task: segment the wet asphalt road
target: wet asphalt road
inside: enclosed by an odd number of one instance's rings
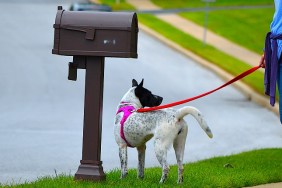
[[[78,82],[67,81],[68,62],[72,61],[71,57],[56,56],[51,54],[53,39],[53,27],[57,5],[62,4],[66,9],[69,5],[67,0],[60,4],[53,1],[46,3],[18,3],[1,1],[0,38],[0,177],[0,183],[30,181],[45,175],[55,175],[55,170],[59,173],[72,174],[76,172],[81,155],[84,91],[84,71],[79,69]],[[117,105],[120,99],[130,86],[132,77],[138,80],[145,79],[144,85],[154,93],[164,97],[163,103],[167,103],[193,96],[212,89],[224,83],[217,76],[192,61],[147,35],[141,32],[139,34],[138,59],[128,59],[106,58],[104,96],[102,151],[103,166],[106,171],[119,167],[118,149],[113,136],[113,121]],[[202,111],[214,135],[214,139],[209,139],[200,128],[192,117],[185,118],[190,126],[184,158],[186,162],[190,162],[215,156],[231,154],[258,148],[273,147],[282,147],[282,128],[277,117],[271,112],[251,102],[233,87],[229,87],[202,99],[189,103]],[[152,141],[147,144],[146,167],[159,165],[153,153]],[[137,164],[137,152],[133,149],[129,149],[129,167],[134,168]],[[172,149],[168,154],[168,160],[170,164],[175,164],[175,159]]]

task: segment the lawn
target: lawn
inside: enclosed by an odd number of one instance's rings
[[[232,10],[227,10],[213,11],[209,12],[208,29],[228,39],[257,53],[261,54],[264,46],[264,42],[266,34],[270,28],[269,26],[271,22],[274,12],[273,8],[262,8],[258,9],[254,9]],[[189,13],[181,13],[180,15],[187,19],[191,20],[199,25],[203,25],[205,18],[205,12],[191,12]]]
[[[147,14],[141,14],[138,19],[142,23],[148,26],[162,35],[186,49],[189,50],[202,57],[233,75],[238,75],[244,71],[251,68],[251,66],[243,62],[220,51],[209,45],[203,46],[202,42],[190,36],[179,30],[167,23],[159,19],[154,16]],[[257,71],[242,80],[259,93],[264,93],[263,82],[263,73],[258,71]]]
[[[278,182],[282,181],[282,149],[262,149],[260,150],[250,151],[234,155],[214,158],[187,164],[184,167],[184,183],[178,187],[199,187],[203,188],[208,187],[240,187],[251,186],[273,182]],[[41,188],[58,187],[62,188],[77,187],[85,188],[86,187],[118,187],[122,188],[133,187],[176,187],[177,173],[177,166],[171,166],[171,168],[168,179],[164,184],[160,186],[159,181],[161,174],[161,168],[149,168],[145,169],[145,177],[143,181],[136,178],[137,174],[135,169],[130,169],[128,177],[122,180],[119,179],[120,175],[119,169],[107,173],[107,181],[100,183],[86,182],[74,181],[72,176],[68,175],[61,175],[57,177],[43,177],[34,182],[19,185],[5,186],[2,187],[19,187],[23,188],[36,187]]]
[[[169,9],[170,8],[198,7],[202,7],[206,5],[202,0],[173,0],[173,4],[171,0],[151,0],[153,3],[163,8]],[[234,6],[253,5],[269,5],[273,4],[273,0],[217,0],[213,3],[210,3],[210,6]]]
[[[119,0],[120,2],[121,3],[116,3],[116,0],[101,0],[99,1],[103,4],[109,5],[111,6],[113,10],[134,10],[134,7],[127,3],[126,4],[126,0]]]
[[[262,53],[262,51],[264,44],[265,34],[269,31],[270,27],[269,26],[271,22],[274,12],[274,7],[272,8],[242,9],[238,10],[224,10],[210,11],[208,18],[208,28],[212,31],[238,44],[258,53]],[[176,8],[191,7],[195,7],[206,6],[203,2],[199,0],[177,0],[170,4],[168,0],[153,0],[151,1],[163,8]],[[273,5],[273,0],[248,0],[250,1],[236,0],[231,1],[229,0],[218,0],[214,3],[211,3],[210,6],[230,6],[253,5]],[[180,15],[187,19],[191,20],[199,25],[204,25],[205,17],[206,16],[205,12],[195,12],[181,13]]]

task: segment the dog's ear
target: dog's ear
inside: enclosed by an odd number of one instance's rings
[[[137,86],[142,87],[143,87],[143,85],[144,79],[142,79],[141,83]]]
[[[138,82],[134,79],[132,81],[132,87],[138,86]]]

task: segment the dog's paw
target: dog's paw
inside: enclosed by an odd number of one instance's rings
[[[178,171],[178,179],[177,183],[179,184],[183,183],[183,175],[184,169],[183,168],[179,168]]]
[[[161,179],[159,183],[160,184],[162,184],[166,181],[162,179]]]
[[[178,184],[182,184],[183,182],[183,177],[182,177],[180,178],[179,178],[177,182]]]
[[[162,177],[159,183],[162,184],[166,181],[167,177],[167,175],[166,175],[162,176]]]

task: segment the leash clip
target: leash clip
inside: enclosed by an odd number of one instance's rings
[[[136,111],[138,110],[134,109],[130,111],[131,113],[138,112]]]

